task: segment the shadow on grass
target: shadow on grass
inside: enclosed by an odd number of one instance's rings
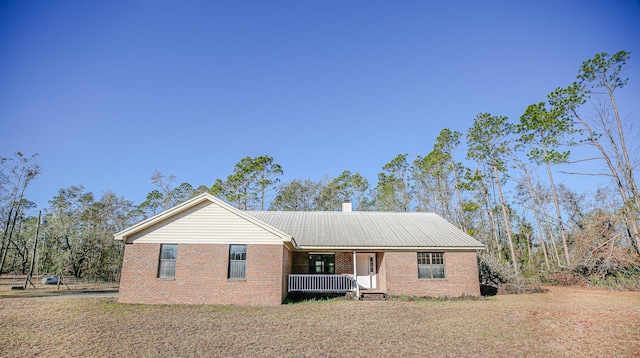
[[[482,285],[481,283],[480,288],[480,292],[482,296],[494,296],[498,294],[498,287],[494,286],[486,285]]]
[[[333,300],[350,300],[353,298],[344,293],[310,293],[294,292],[290,292],[284,302],[284,304],[295,304],[305,302],[317,302]]]

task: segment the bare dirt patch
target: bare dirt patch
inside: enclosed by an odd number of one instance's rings
[[[497,296],[490,299],[474,301],[409,301],[364,302],[336,300],[270,307],[129,305],[117,303],[114,298],[55,300],[48,298],[18,298],[2,301],[0,307],[0,352],[5,356],[244,356],[317,356],[324,357],[353,356],[563,356],[570,357],[591,355],[632,357],[640,355],[640,293],[607,291],[578,288],[552,287],[548,293]]]

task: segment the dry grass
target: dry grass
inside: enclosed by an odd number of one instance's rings
[[[66,276],[64,279],[64,283],[59,286],[55,284],[42,284],[42,280],[43,276],[39,275],[33,277],[32,282],[33,286],[29,284],[26,290],[18,290],[12,289],[13,286],[24,287],[26,275],[4,275],[0,277],[0,297],[13,296],[25,296],[54,294],[63,291],[84,291],[107,290],[117,289],[119,284],[115,281],[111,282],[94,281]]]
[[[269,307],[195,306],[156,306],[119,304],[109,298],[93,299],[13,298],[0,300],[0,353],[4,356],[227,356],[311,356],[315,357],[360,356],[562,356],[570,357],[583,356],[631,357],[640,355],[640,293],[607,291],[578,288],[551,287],[548,293],[498,296],[487,300],[469,301],[391,301],[379,303],[336,300]]]

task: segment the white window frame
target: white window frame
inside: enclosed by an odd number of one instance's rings
[[[246,279],[246,266],[247,244],[230,244],[229,247],[229,258],[228,275],[228,279],[233,280],[242,280]],[[234,252],[234,248],[243,248],[244,250]]]
[[[178,244],[161,244],[160,249],[160,253],[159,257],[158,266],[157,278],[167,279],[171,279],[175,278],[176,267],[178,252]],[[175,247],[175,250],[165,250],[165,248],[171,247]],[[175,255],[171,255],[172,252]]]
[[[446,279],[446,268],[444,256],[445,256],[444,252],[417,252],[418,274],[418,279]],[[435,272],[434,268],[441,268],[438,272],[442,272],[442,277],[435,277]],[[428,266],[429,277],[420,272],[424,272]]]

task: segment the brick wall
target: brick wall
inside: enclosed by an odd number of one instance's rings
[[[335,252],[335,274],[346,274],[352,276],[354,272],[353,259],[353,252]]]
[[[385,255],[387,255],[383,252],[377,252],[376,255],[377,280],[377,289],[382,292],[387,292],[386,264]]]
[[[246,280],[231,280],[227,279],[228,271],[229,245],[199,244],[179,244],[175,278],[171,279],[161,279],[157,277],[160,244],[139,244],[126,244],[118,301],[125,303],[173,304],[227,304],[250,305],[280,305],[286,295],[286,284],[283,280],[288,270],[290,254],[284,245],[247,245]]]
[[[417,252],[385,252],[382,265],[386,276],[386,292],[391,295],[423,296],[440,297],[444,296],[455,297],[466,295],[480,296],[476,251],[467,252],[448,252],[444,253],[445,269],[445,279],[418,279]]]
[[[309,274],[309,256],[308,252],[303,252],[297,251],[292,253],[292,269],[291,273],[296,274]]]
[[[293,253],[290,250],[283,246],[282,250],[283,252],[283,261],[282,268],[283,266],[282,275],[282,295],[283,299],[287,297],[288,293],[288,277],[292,270]]]

